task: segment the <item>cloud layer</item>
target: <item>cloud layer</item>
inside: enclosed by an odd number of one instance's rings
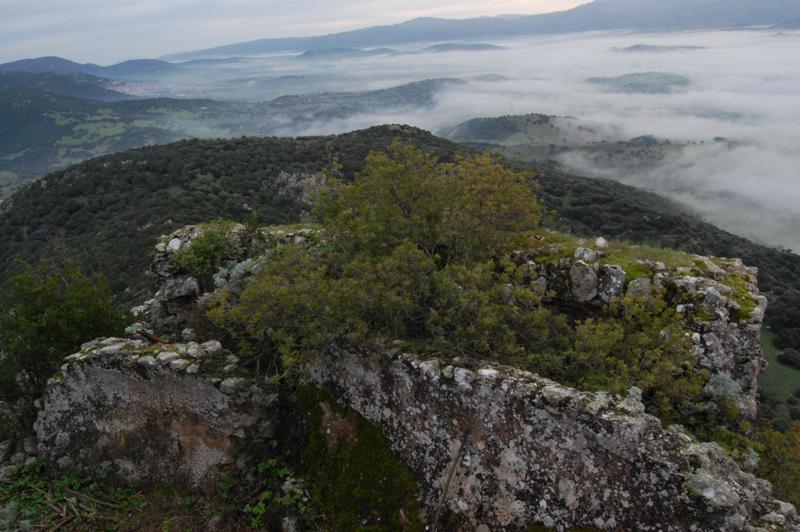
[[[567,161],[586,174],[608,177],[654,190],[679,200],[724,228],[763,242],[800,250],[800,34],[769,31],[734,31],[661,34],[604,33],[554,36],[497,42],[510,49],[496,52],[404,55],[311,64],[268,58],[250,65],[249,75],[258,70],[262,76],[293,75],[316,75],[314,90],[359,90],[380,88],[431,77],[457,77],[474,81],[439,95],[436,107],[422,111],[392,110],[280,132],[287,134],[311,134],[334,133],[385,123],[407,123],[435,131],[473,117],[536,113],[576,117],[608,127],[620,140],[650,134],[682,142],[698,142],[654,168],[640,170],[600,167],[578,160]],[[619,94],[585,82],[587,78],[656,70],[683,75],[692,80],[689,88],[669,94]],[[705,49],[655,53],[626,53],[614,50],[642,42],[655,45],[697,46]],[[489,73],[505,77],[500,81],[475,81]],[[733,140],[732,145],[711,142],[716,136]]]

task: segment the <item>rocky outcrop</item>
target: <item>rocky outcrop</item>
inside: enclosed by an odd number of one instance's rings
[[[412,469],[428,522],[465,519],[464,529],[514,530],[536,525],[562,530],[577,527],[618,530],[800,530],[795,508],[772,498],[770,485],[745,472],[715,444],[700,443],[677,427],[663,428],[657,418],[647,415],[636,388],[625,398],[570,389],[543,378],[507,367],[455,364],[397,353],[391,354],[328,353],[308,368],[308,379],[369,420],[386,436],[395,452]],[[147,482],[165,475],[191,486],[206,486],[248,458],[239,452],[245,445],[271,438],[277,424],[268,388],[247,379],[228,353],[196,358],[192,353],[206,345],[145,346],[141,341],[110,339],[91,345],[70,359],[50,386],[37,424],[41,455],[57,468],[81,472],[95,467],[127,482]],[[615,244],[599,239],[593,247],[556,245],[514,254],[519,282],[536,292],[546,304],[560,306],[577,318],[605,312],[609,305],[625,304],[625,298],[661,294],[684,319],[700,361],[710,374],[706,397],[731,399],[747,417],[756,414],[757,378],[764,365],[759,339],[766,302],[758,293],[754,271],[739,261],[690,256],[688,265],[668,267],[658,261],[615,262],[609,258]],[[264,231],[261,235],[271,244],[253,259],[251,237],[241,225],[229,232],[232,242],[210,287],[176,266],[173,256],[202,235],[202,227],[188,227],[162,239],[151,267],[160,284],[156,297],[134,311],[141,321],[128,332],[143,328],[176,338],[193,336],[195,320],[214,291],[240,292],[269,254],[270,248],[288,243],[315,243],[318,235],[312,230]]]
[[[469,522],[465,529],[511,530],[536,525],[562,530],[578,527],[606,530],[677,531],[800,530],[797,514],[793,506],[772,499],[770,484],[742,471],[716,444],[699,443],[676,427],[665,430],[657,419],[646,414],[634,388],[628,398],[573,390],[528,373],[504,367],[441,367],[438,360],[423,361],[403,353],[390,357],[366,356],[349,353],[331,353],[309,368],[310,380],[359,412],[384,432],[395,452],[412,468],[428,518],[457,513]]]
[[[59,374],[48,383],[35,427],[41,456],[51,469],[63,473],[92,474],[97,478],[119,482],[125,485],[153,485],[163,482],[186,488],[212,490],[226,472],[244,472],[255,458],[252,451],[274,435],[277,403],[277,394],[265,385],[252,380],[238,364],[238,359],[216,342],[148,346],[140,341],[109,338],[88,343],[80,352],[68,357]]]
[[[569,304],[573,310],[583,307],[588,311],[605,307],[613,301],[626,297],[649,297],[659,290],[685,319],[686,330],[692,337],[702,367],[708,369],[712,376],[705,391],[710,400],[730,399],[744,416],[754,419],[757,413],[758,379],[766,364],[760,341],[767,301],[757,290],[757,269],[746,267],[739,259],[722,259],[697,256],[691,257],[693,265],[669,268],[664,263],[655,261],[639,261],[635,264],[637,273],[635,278],[620,265],[612,264],[604,256],[609,244],[604,241],[600,251],[578,246],[571,254],[571,249],[560,246],[548,246],[540,249],[515,253],[514,258],[526,283],[549,303]]]
[[[301,228],[296,231],[286,231],[274,229],[263,229],[258,236],[251,234],[242,224],[235,224],[228,232],[229,245],[224,256],[218,257],[219,269],[213,279],[213,286],[202,287],[199,280],[176,264],[175,255],[191,246],[192,242],[203,236],[205,228],[199,225],[182,228],[162,238],[156,247],[156,252],[151,262],[150,272],[155,277],[158,289],[154,297],[131,310],[139,321],[128,328],[127,334],[135,338],[137,329],[143,329],[186,341],[193,341],[194,329],[202,319],[203,306],[213,292],[226,289],[235,293],[241,291],[250,277],[256,273],[271,248],[289,243],[304,243],[314,241],[316,232],[310,229]],[[255,238],[263,248],[255,258],[250,257]]]
[[[616,246],[600,238],[594,244],[594,249],[586,246],[545,245],[539,249],[515,252],[513,259],[520,270],[519,278],[547,302],[568,305],[572,308],[596,312],[626,296],[646,297],[660,290],[686,319],[687,331],[692,337],[700,364],[712,374],[705,391],[710,403],[731,400],[745,417],[754,418],[757,413],[758,379],[766,364],[760,342],[767,301],[757,290],[757,269],[747,267],[738,259],[714,259],[698,256],[690,257],[690,266],[668,268],[664,263],[652,260],[635,262],[635,270],[610,262],[606,255]],[[198,280],[175,265],[174,254],[185,249],[204,233],[202,226],[191,226],[174,232],[159,243],[151,267],[159,286],[155,297],[133,311],[140,321],[128,330],[134,335],[137,328],[144,328],[187,340],[193,339],[193,329],[211,292],[226,289],[237,294],[268,257],[268,249],[258,258],[250,258],[249,251],[253,238],[242,225],[235,225],[229,233],[230,245],[227,256],[220,258],[221,267],[214,279],[214,286],[202,289]],[[314,230],[302,228],[290,231],[264,229],[260,234],[272,247],[293,243],[315,243],[318,236]],[[751,308],[743,308],[743,301]]]

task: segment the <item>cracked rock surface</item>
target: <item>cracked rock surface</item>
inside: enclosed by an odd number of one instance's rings
[[[644,413],[635,389],[625,399],[604,393],[579,392],[532,374],[501,366],[473,368],[441,367],[438,360],[423,361],[409,355],[374,357],[338,352],[309,368],[310,380],[350,406],[383,431],[394,450],[412,470],[420,490],[419,500],[430,517],[440,507],[465,517],[473,527],[487,526],[492,530],[516,530],[534,524],[561,530],[579,527],[607,530],[673,531],[712,530],[800,530],[797,514],[793,506],[773,499],[770,484],[745,472],[715,444],[698,442],[675,426],[664,430],[657,418]]]
[[[67,358],[59,374],[49,382],[35,426],[39,444],[39,456],[60,473],[88,474],[129,485],[153,485],[163,482],[190,489],[212,490],[225,473],[244,469],[252,459],[244,448],[268,440],[274,432],[278,396],[266,386],[248,378],[246,372],[229,361],[230,354],[217,342],[149,346],[140,341],[109,338],[90,342],[78,353]]]

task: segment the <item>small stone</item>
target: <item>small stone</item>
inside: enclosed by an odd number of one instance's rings
[[[170,369],[177,371],[182,371],[187,369],[191,364],[191,362],[185,359],[179,359],[173,360],[170,364]]]
[[[425,375],[430,379],[435,381],[439,379],[441,375],[439,361],[435,359],[433,359],[420,363],[420,368]]]
[[[63,449],[69,446],[71,442],[71,438],[69,434],[65,432],[61,432],[56,436],[55,443],[56,447]]]
[[[727,300],[717,289],[713,287],[709,287],[704,290],[704,296],[703,305],[709,310],[713,312],[718,309],[723,308],[726,304]]]
[[[565,404],[571,400],[573,395],[572,391],[566,388],[556,385],[550,385],[543,388],[541,393],[546,402],[552,405],[561,405]]]
[[[757,303],[757,308],[750,313],[749,318],[753,321],[758,322],[762,322],[764,318],[768,303],[767,298],[761,295],[753,297]]]
[[[594,269],[583,261],[576,261],[571,268],[569,273],[571,284],[571,291],[574,298],[579,302],[588,302],[594,299],[598,293],[598,276]]]
[[[229,364],[225,366],[224,365],[223,371],[224,373],[229,374],[235,373],[239,368],[236,364]]]
[[[243,387],[245,383],[245,379],[241,378],[229,378],[224,380],[220,384],[220,388],[222,392],[227,394],[234,393],[239,390]]]
[[[181,357],[178,353],[169,351],[161,351],[157,356],[157,361],[163,365],[165,365]]]
[[[234,355],[229,355],[226,359],[226,363],[230,365],[234,365],[239,363],[238,362],[240,361],[239,357],[238,357]]]
[[[141,365],[153,367],[158,365],[158,363],[154,357],[150,356],[143,356],[139,358],[137,362]]]
[[[461,368],[456,368],[454,371],[454,379],[457,385],[461,387],[468,388],[472,388],[472,382],[475,378],[475,374],[467,369]]]
[[[118,343],[104,347],[96,352],[97,355],[106,356],[119,354],[122,350],[122,349],[128,345],[125,343]]]
[[[166,251],[169,253],[173,253],[178,251],[181,249],[182,243],[180,239],[178,238],[174,238],[170,240],[166,246]]]
[[[454,378],[454,367],[451,365],[447,365],[442,371],[442,377],[449,380]]]
[[[186,354],[191,357],[196,359],[201,358],[205,355],[205,351],[197,344],[193,342],[191,342],[186,345]]]
[[[695,493],[701,496],[710,507],[717,508],[734,508],[739,505],[740,499],[733,486],[720,479],[714,477],[707,472],[701,470],[700,472],[690,475],[686,486]]]
[[[578,247],[575,251],[574,256],[575,259],[582,260],[588,262],[594,262],[597,258],[597,253],[590,249],[582,247]]]
[[[608,243],[606,239],[602,237],[599,237],[595,242],[595,247],[600,250],[603,251],[607,249],[608,247]]]
[[[630,282],[628,286],[626,295],[629,297],[651,297],[653,293],[652,282],[647,278],[639,278]]]
[[[27,456],[25,453],[20,451],[21,452],[14,453],[9,460],[9,462],[13,465],[17,465],[21,464],[26,460]]]
[[[189,365],[186,369],[186,373],[189,374],[197,374],[199,371],[200,367],[197,363]]]
[[[222,350],[222,346],[220,342],[215,340],[211,340],[201,344],[202,349],[209,354],[213,354]]]
[[[95,348],[99,342],[99,340],[92,340],[81,345],[81,351],[87,351],[91,350]]]

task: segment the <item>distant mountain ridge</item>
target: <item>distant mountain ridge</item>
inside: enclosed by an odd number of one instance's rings
[[[99,77],[122,79],[139,78],[150,75],[159,75],[178,71],[182,67],[165,61],[149,59],[141,59],[125,61],[111,66],[101,66],[89,63],[82,64],[59,57],[50,56],[30,59],[24,59],[3,64],[0,64],[0,72],[50,73],[57,74],[86,74]]]
[[[0,72],[0,91],[33,89],[60,95],[107,102],[120,101],[134,98],[128,95],[113,89],[121,83],[119,82],[82,73],[62,74],[51,72],[38,73],[34,72]]]
[[[73,79],[101,80],[82,74],[56,74],[0,73],[0,201],[35,176],[93,157],[137,147],[196,137],[228,138],[245,135],[275,135],[301,131],[313,125],[378,111],[430,108],[441,90],[464,84],[463,80],[452,78],[431,79],[375,90],[352,92],[333,92],[285,96],[259,103],[208,100],[159,98],[155,99],[112,101],[89,97]],[[36,83],[17,83],[3,89],[3,80],[7,77],[12,80],[48,80],[50,91]],[[91,91],[103,88],[90,86]]]
[[[234,55],[254,55],[279,52],[345,47],[364,48],[424,42],[434,42],[542,34],[623,29],[654,31],[707,29],[722,29],[753,26],[778,26],[784,28],[800,27],[800,2],[793,0],[597,0],[566,11],[538,15],[487,17],[458,20],[434,18],[420,18],[394,25],[372,27],[346,32],[312,37],[264,39],[169,55],[162,58],[170,61]]]

